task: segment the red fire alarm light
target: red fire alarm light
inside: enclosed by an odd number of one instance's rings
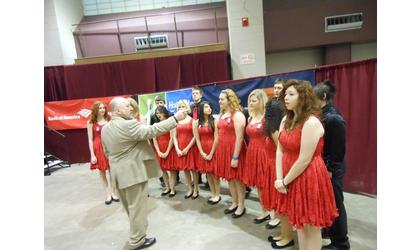
[[[247,27],[249,24],[248,17],[243,17],[242,20],[242,27]]]

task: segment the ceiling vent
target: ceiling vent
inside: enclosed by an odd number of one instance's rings
[[[151,35],[153,36],[135,37],[134,38],[134,39],[136,51],[158,48],[167,48],[168,46],[168,36],[166,35]]]
[[[363,21],[362,16],[363,18],[363,13],[352,13],[354,14],[339,15],[335,16],[325,17],[325,32],[332,32],[341,31],[345,30],[358,29],[362,28]]]

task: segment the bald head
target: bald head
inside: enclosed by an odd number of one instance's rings
[[[125,119],[132,119],[131,112],[133,108],[132,107],[127,99],[122,97],[117,97],[113,99],[112,99],[110,103],[110,109],[113,115],[119,116]]]
[[[124,101],[128,101],[124,98],[120,97],[115,97],[117,98],[113,98],[110,103],[110,108],[111,112],[113,112],[117,111],[117,110],[120,106],[124,104]]]

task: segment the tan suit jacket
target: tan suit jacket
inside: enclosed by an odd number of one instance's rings
[[[109,160],[111,171],[111,176],[116,188],[123,189],[139,183],[147,181],[148,179],[161,176],[161,171],[159,165],[152,148],[149,144],[147,140],[160,135],[176,127],[176,120],[172,117],[151,126],[143,125],[135,119],[131,120],[126,120],[118,116],[114,116],[111,121],[104,126],[101,133],[101,138],[105,153]]]

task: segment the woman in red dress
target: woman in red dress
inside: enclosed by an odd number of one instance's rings
[[[183,170],[185,175],[188,190],[184,198],[187,199],[191,197],[193,199],[197,199],[199,195],[198,188],[198,174],[196,170],[195,157],[199,154],[195,145],[195,138],[193,134],[192,125],[193,120],[190,116],[186,116],[188,117],[178,123],[176,129],[172,130],[175,149],[178,157],[177,156],[174,164],[177,170]],[[180,100],[177,105],[177,109],[186,109],[190,114],[190,106],[187,100]],[[194,188],[192,185],[192,178],[194,182]]]
[[[87,131],[89,144],[89,148],[91,157],[90,164],[90,170],[98,169],[99,171],[100,178],[106,190],[107,197],[104,204],[108,205],[112,203],[112,201],[118,202],[119,201],[118,197],[114,193],[115,188],[112,184],[111,179],[109,164],[108,160],[103,151],[101,139],[101,131],[104,125],[110,120],[110,116],[108,114],[107,109],[104,103],[98,101],[93,104],[91,111],[90,117],[87,123]],[[105,173],[108,172],[108,175]]]
[[[232,198],[232,203],[230,207],[224,210],[224,214],[232,214],[232,218],[238,218],[245,214],[246,210],[244,205],[245,193],[245,187],[242,181],[243,175],[242,174],[245,162],[246,145],[244,139],[244,131],[246,120],[240,105],[240,101],[236,94],[230,89],[221,90],[219,97],[220,111],[220,117],[217,122],[218,134],[218,145],[216,152],[217,165],[215,169],[215,176],[226,179],[229,183],[229,187]]]
[[[289,219],[291,224],[297,229],[299,242],[299,249],[304,250],[321,249],[322,241],[320,228],[330,226],[338,214],[335,203],[333,190],[325,164],[322,157],[323,140],[324,130],[321,122],[317,116],[319,109],[311,84],[307,81],[297,80],[286,80],[280,100],[286,108],[284,117],[279,128],[280,133],[276,156],[276,163],[277,179],[274,184],[277,190],[286,196],[278,202],[276,210],[279,214],[285,214]],[[272,248],[284,248],[273,241]]]
[[[262,89],[255,89],[248,95],[248,103],[249,119],[246,129],[246,133],[248,136],[249,140],[246,153],[246,161],[244,169],[243,180],[245,185],[257,187],[260,199],[262,195],[263,186],[266,182],[266,178],[268,177],[268,173],[265,162],[266,161],[265,142],[266,137],[263,132],[264,122],[264,115],[265,105],[268,99],[265,93]],[[262,208],[262,212],[260,216],[254,219],[254,224],[259,224],[270,219],[270,214],[266,209]]]
[[[198,107],[198,120],[193,121],[193,130],[196,141],[197,146],[200,156],[197,156],[196,163],[197,168],[199,172],[203,173],[207,173],[208,182],[212,196],[207,200],[208,204],[214,205],[220,202],[221,198],[220,193],[220,179],[213,175],[214,171],[216,162],[215,151],[218,144],[218,139],[217,135],[218,131],[213,116],[213,110],[210,104],[206,101],[202,101]]]
[[[175,150],[172,150],[173,146],[173,139],[170,135],[170,132],[167,132],[155,138],[153,138],[153,142],[158,161],[159,161],[165,186],[165,188],[161,194],[163,196],[171,193],[169,192],[175,193],[176,171],[173,170],[174,160],[176,156]],[[156,110],[156,115],[160,121],[166,120],[169,116],[168,110],[163,106],[158,106]],[[168,171],[171,171],[171,180],[169,180],[169,176]],[[173,197],[173,195],[170,196]]]
[[[140,114],[139,110],[139,106],[137,102],[132,98],[130,97],[126,99],[129,101],[130,105],[133,109],[132,111],[132,115],[134,118],[135,119],[143,124],[146,124],[146,119]]]
[[[273,185],[276,179],[276,152],[278,141],[279,131],[278,131],[283,115],[283,111],[279,101],[274,98],[266,103],[264,119],[265,122],[263,130],[266,137],[265,141],[266,159],[266,168],[268,172],[263,185],[261,199],[262,207],[268,210],[275,210],[278,203],[284,199],[284,194],[278,192]],[[277,247],[288,245],[289,246],[294,245],[294,243],[290,243],[293,239],[293,235],[292,226],[289,221],[287,216],[282,215],[275,213],[275,218],[281,223],[280,232],[278,235],[270,235],[267,240],[271,242],[276,242]]]

